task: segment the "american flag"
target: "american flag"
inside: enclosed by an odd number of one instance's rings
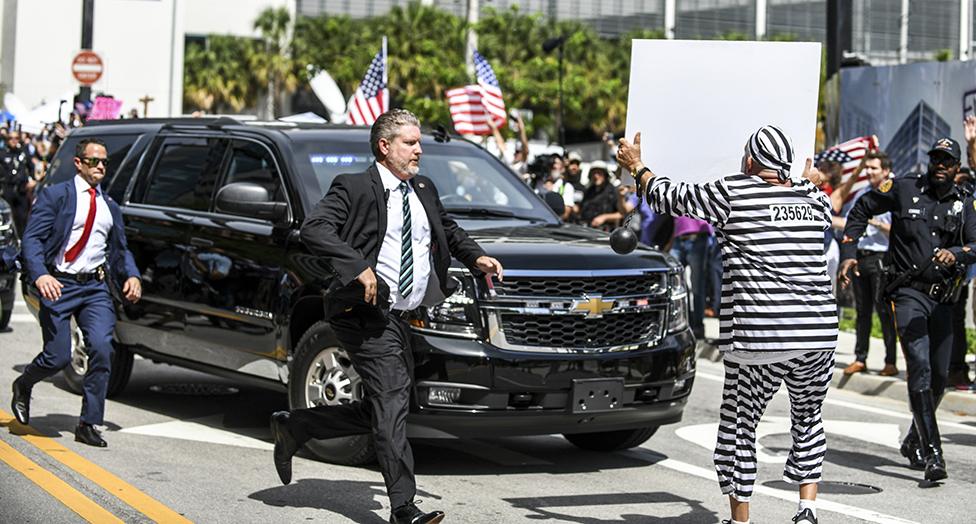
[[[375,55],[361,83],[356,91],[350,98],[347,104],[346,122],[352,125],[372,125],[378,117],[389,109],[389,94],[386,77],[386,42],[384,37],[383,49]]]
[[[853,173],[859,165],[861,160],[868,151],[878,149],[878,142],[876,137],[872,135],[852,139],[825,150],[815,156],[815,163],[819,164],[822,161],[831,161],[841,164],[843,169],[842,182],[846,181]],[[852,187],[851,191],[845,202],[851,201],[858,192],[869,184],[866,172],[862,171]]]
[[[478,84],[471,84],[446,91],[450,110],[455,129],[458,133],[465,134],[487,135],[491,133],[487,122],[490,117],[495,126],[499,128],[506,122],[506,111],[499,83],[488,61],[475,50],[472,55]]]

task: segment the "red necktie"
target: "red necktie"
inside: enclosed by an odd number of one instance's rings
[[[64,259],[68,262],[73,262],[80,255],[88,240],[93,227],[96,209],[96,189],[91,187],[88,191],[90,195],[90,204],[86,220],[82,234],[80,238],[76,244],[66,251]]]

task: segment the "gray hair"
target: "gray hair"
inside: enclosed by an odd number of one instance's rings
[[[405,126],[413,126],[420,127],[419,119],[415,115],[409,111],[401,108],[394,108],[380,115],[373,124],[370,131],[370,146],[374,157],[379,158],[380,153],[378,144],[381,138],[391,142],[398,135],[401,128]]]

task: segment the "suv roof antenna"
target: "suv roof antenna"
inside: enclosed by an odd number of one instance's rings
[[[450,135],[443,124],[438,124],[432,132],[434,139],[438,142],[446,143],[451,141]]]

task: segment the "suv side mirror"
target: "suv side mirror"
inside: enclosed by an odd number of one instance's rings
[[[217,211],[257,218],[267,219],[277,223],[287,217],[287,204],[283,202],[276,202],[270,201],[270,196],[266,188],[256,184],[247,182],[239,182],[226,185],[219,190],[216,197],[216,205]]]

